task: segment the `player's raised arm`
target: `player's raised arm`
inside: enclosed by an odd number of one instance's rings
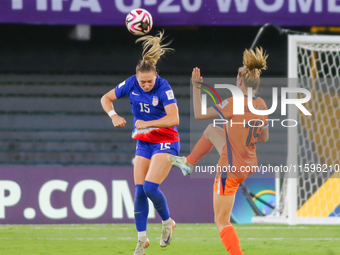
[[[209,119],[218,118],[219,116],[216,110],[212,107],[207,108],[207,110],[206,114],[202,114],[201,93],[201,89],[199,89],[201,86],[200,82],[203,82],[203,79],[200,73],[200,69],[197,67],[193,69],[192,74],[193,94],[193,99],[194,113],[195,119],[201,120],[205,119]]]
[[[107,114],[108,114],[111,119],[114,126],[118,128],[122,128],[125,127],[126,121],[123,117],[120,116],[115,112],[114,107],[112,102],[116,100],[117,100],[115,89],[112,89],[112,90],[103,95],[101,99],[101,103],[102,107]]]

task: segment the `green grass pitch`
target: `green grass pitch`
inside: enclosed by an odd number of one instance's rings
[[[90,254],[101,255],[108,254],[112,255],[127,254],[132,255],[136,244],[137,233],[133,224],[97,224],[93,225],[0,225],[0,255],[52,255],[57,254],[66,255],[85,255]],[[319,254],[331,255],[340,254],[340,226],[300,226],[272,225],[234,225],[240,239],[242,248],[245,255],[273,255],[306,254],[310,255]],[[174,255],[227,254],[220,240],[218,232],[214,224],[178,224],[176,228],[171,245],[165,248],[159,247],[159,239],[161,231],[161,224],[148,224],[148,236],[150,240],[150,247],[146,249],[146,255]]]

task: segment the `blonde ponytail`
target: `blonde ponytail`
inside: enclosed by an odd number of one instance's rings
[[[250,50],[246,49],[244,52],[243,57],[243,63],[244,67],[240,69],[239,74],[240,77],[245,79],[245,84],[247,87],[251,87],[255,90],[257,90],[259,85],[259,79],[262,72],[262,70],[266,70],[267,66],[266,59],[267,61],[268,56],[265,52],[264,54],[262,47],[258,48],[257,46],[255,50],[255,51],[251,49]]]
[[[162,41],[164,40],[163,35],[164,37],[164,31],[162,32],[157,32],[159,33],[155,36],[144,36],[136,40],[136,43],[141,42],[142,42],[143,47],[143,51],[142,56],[143,58],[137,66],[136,68],[136,72],[146,72],[151,70],[155,70],[156,72],[156,67],[155,67],[158,61],[161,57],[163,55],[167,52],[169,51],[173,51],[172,47],[171,49],[166,47],[171,43],[171,41],[167,43],[162,45]]]

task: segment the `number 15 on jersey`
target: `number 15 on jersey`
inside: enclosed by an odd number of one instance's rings
[[[143,103],[141,102],[139,103],[141,108],[140,111],[141,112],[150,113],[150,111],[149,104]]]
[[[170,149],[170,144],[172,143],[161,143],[160,142],[161,146],[160,150],[165,150]]]

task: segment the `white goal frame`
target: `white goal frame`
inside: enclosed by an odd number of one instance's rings
[[[294,225],[299,224],[340,224],[340,217],[297,217],[298,205],[298,191],[297,172],[295,177],[292,173],[287,180],[288,211],[287,209],[288,217],[283,217],[274,211],[273,215],[265,216],[257,216],[252,218],[252,223],[284,224]],[[294,78],[292,79],[288,79],[288,87],[295,88],[297,87],[298,69],[298,62],[297,55],[298,57],[297,47],[299,43],[322,44],[340,44],[340,36],[330,36],[308,35],[288,35],[288,78]],[[298,165],[298,128],[288,128],[287,161],[287,165]],[[298,108],[292,105],[289,105],[288,110],[288,119],[297,119],[298,115]],[[276,203],[279,204],[280,194],[280,177],[278,173],[275,180],[276,198]],[[297,98],[297,94],[290,93],[290,98]]]

